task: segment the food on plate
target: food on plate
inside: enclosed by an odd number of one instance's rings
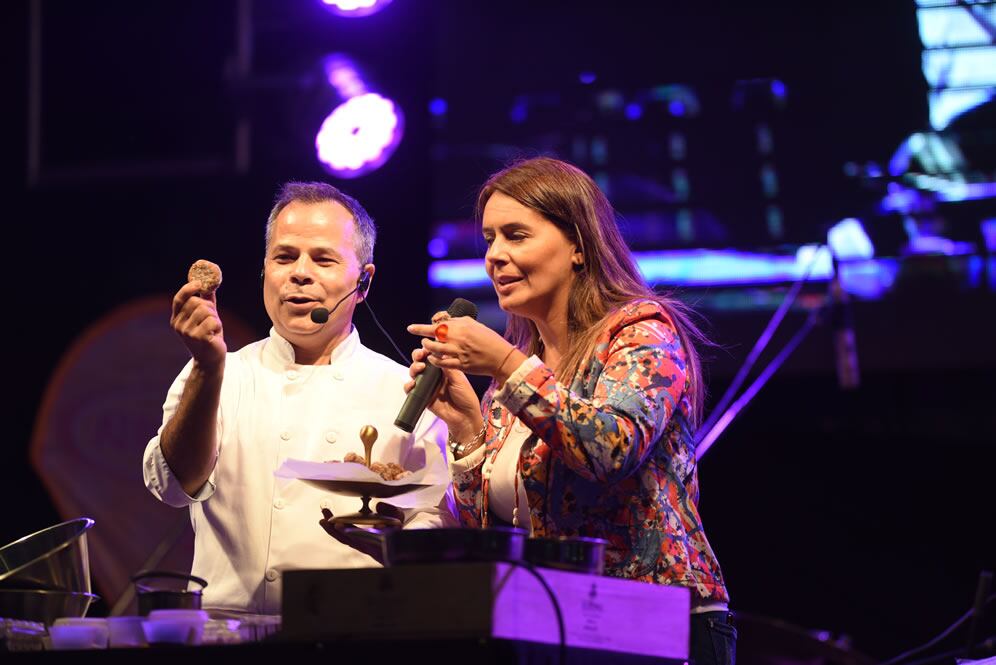
[[[391,481],[403,479],[414,474],[397,464],[392,462],[373,462],[369,466],[370,470],[378,474],[385,480]],[[358,463],[366,466],[364,457],[356,453],[349,452],[345,454],[342,462],[351,463]],[[329,460],[328,463],[337,463],[339,460]]]

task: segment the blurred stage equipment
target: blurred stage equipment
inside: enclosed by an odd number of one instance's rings
[[[984,622],[986,607],[996,599],[996,594],[990,594],[992,583],[992,571],[981,570],[979,577],[972,607],[940,633],[927,641],[896,656],[880,663],[880,665],[931,665],[935,663],[955,663],[991,662],[996,654],[996,634],[980,634],[980,630],[988,631]],[[956,630],[966,623],[971,618],[966,646],[926,656],[922,655],[948,640],[954,635]]]
[[[331,174],[341,178],[355,178],[377,169],[388,160],[402,139],[404,124],[402,110],[395,102],[371,90],[354,61],[344,54],[331,54],[323,63],[326,79],[340,102],[324,120],[315,139],[315,143],[318,159]]]
[[[834,330],[834,351],[840,389],[847,390],[857,388],[859,383],[856,346],[849,300],[841,281],[841,263],[832,257],[833,270],[823,306],[813,309],[801,327],[760,373],[754,381],[736,400],[732,401],[763,351],[769,343],[806,281],[810,279],[814,267],[830,253],[824,246],[812,250],[807,268],[801,276],[791,287],[751,350],[725,392],[696,434],[696,459],[701,459],[736,417],[748,404],[816,326],[829,322]]]
[[[737,665],[872,665],[876,662],[871,658],[854,650],[846,636],[834,636],[826,631],[810,631],[777,619],[737,611],[736,620],[738,633],[737,648]]]
[[[979,657],[985,655],[979,646],[980,630],[983,625],[983,619],[987,603],[992,600],[990,593],[992,586],[992,571],[984,570],[980,572],[972,611],[972,621],[970,625],[968,638],[965,653],[968,658]]]
[[[47,385],[36,421],[30,449],[30,460],[59,513],[67,519],[81,515],[93,517],[98,526],[88,532],[88,552],[95,587],[109,607],[117,606],[122,613],[134,598],[131,578],[137,571],[158,568],[190,570],[193,540],[188,511],[174,509],[156,500],[142,485],[139,466],[145,446],[161,424],[165,390],[191,356],[166,323],[171,298],[165,295],[141,299],[121,306],[84,331],[65,353]],[[248,326],[232,312],[222,311],[228,348],[239,348],[256,337]]]
[[[923,48],[922,57],[922,72],[929,87],[928,98],[931,127],[937,130],[944,130],[954,118],[977,106],[993,99],[996,86],[996,6],[990,2],[967,2],[956,0],[917,0],[917,19]]]
[[[857,388],[860,383],[857,349],[854,327],[853,311],[850,301],[850,297],[842,285],[838,260],[834,254],[834,273],[829,286],[829,319],[833,334],[834,355],[839,387],[843,390],[852,390]]]

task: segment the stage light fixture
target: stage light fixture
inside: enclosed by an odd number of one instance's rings
[[[369,16],[380,11],[390,4],[391,0],[322,0],[322,4],[330,11],[340,16],[351,18],[359,18]]]
[[[853,218],[846,218],[833,225],[828,232],[828,243],[834,256],[841,260],[851,260],[870,259],[874,257],[874,247],[872,242],[860,220]]]
[[[319,161],[333,175],[346,179],[359,177],[379,168],[390,158],[402,138],[404,121],[401,109],[394,101],[376,92],[371,91],[353,60],[341,54],[334,54],[325,59],[324,64],[327,81],[342,101],[323,121],[315,139],[316,150]]]

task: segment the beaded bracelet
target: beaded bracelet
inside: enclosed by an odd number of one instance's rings
[[[450,434],[448,434],[448,445],[454,457],[462,456],[477,447],[483,440],[486,428],[486,423],[478,433],[474,436],[472,440],[466,443],[460,443],[454,440]]]

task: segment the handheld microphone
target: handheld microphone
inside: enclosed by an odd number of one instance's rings
[[[365,296],[370,284],[370,272],[363,271],[357,282],[357,286],[339,301],[336,304],[331,311],[323,307],[317,307],[310,312],[310,317],[313,322],[319,324],[323,324],[327,322],[332,312],[334,312],[342,302],[355,293],[360,292],[360,295]]]
[[[833,257],[833,274],[829,287],[830,309],[830,321],[833,337],[836,369],[839,387],[843,390],[854,390],[860,385],[860,378],[853,315],[849,296],[839,280],[839,267],[836,257]]]
[[[407,397],[394,423],[397,427],[406,432],[411,433],[442,380],[442,370],[438,367],[427,362],[424,370],[416,378],[414,387]],[[478,308],[474,303],[462,298],[456,298],[446,311],[451,318],[466,316],[476,319],[478,314]]]

